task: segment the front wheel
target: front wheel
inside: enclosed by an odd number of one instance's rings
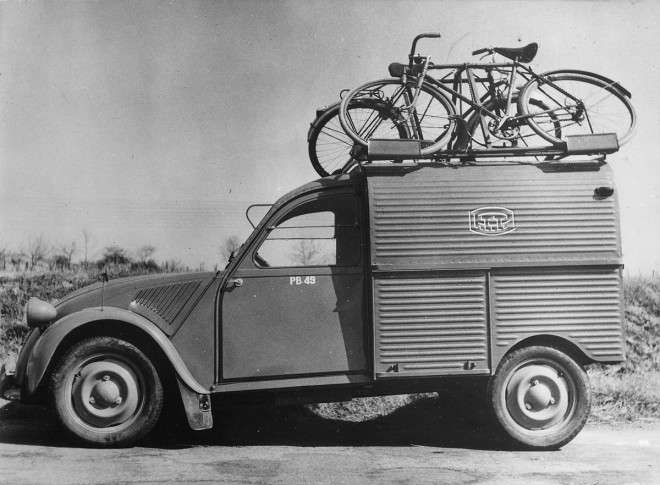
[[[60,360],[51,377],[50,395],[60,421],[68,431],[86,443],[96,446],[128,446],[147,434],[157,422],[163,406],[163,388],[157,372],[151,362],[143,352],[130,343],[111,337],[95,337],[78,343],[69,349]]]
[[[517,444],[530,449],[552,449],[560,447],[571,441],[583,427],[589,415],[591,400],[591,392],[588,378],[584,370],[571,358],[559,350],[550,347],[532,346],[515,351],[505,357],[499,365],[495,375],[489,383],[488,396],[497,423],[503,432]]]
[[[367,146],[369,138],[363,136],[359,126],[352,117],[349,108],[353,103],[360,99],[378,99],[386,105],[396,127],[388,133],[379,133],[379,139],[399,139],[402,126],[409,139],[419,140],[421,144],[421,156],[427,156],[437,152],[448,143],[455,127],[455,107],[448,98],[430,84],[423,84],[416,100],[415,95],[416,89],[396,78],[388,78],[363,84],[353,89],[344,96],[340,105],[339,115],[340,123],[345,133],[356,143],[363,146]]]
[[[636,117],[634,109],[627,96],[619,89],[617,84],[599,76],[593,76],[583,72],[555,71],[533,79],[522,88],[518,100],[518,106],[520,114],[527,117],[527,123],[538,135],[553,144],[559,144],[565,141],[567,136],[612,133],[616,133],[620,146],[631,139],[636,123]],[[557,120],[561,126],[561,137],[556,136],[555,124]]]

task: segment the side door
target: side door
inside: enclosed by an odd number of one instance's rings
[[[291,202],[277,213],[261,237],[254,243],[230,278],[221,303],[221,381],[317,375],[366,373],[368,369],[365,321],[365,257],[363,239],[362,209],[359,198],[353,193],[343,191],[332,194],[310,194]]]

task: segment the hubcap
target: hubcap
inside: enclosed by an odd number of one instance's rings
[[[560,424],[565,421],[573,410],[576,392],[573,383],[555,366],[548,363],[530,363],[521,366],[513,372],[506,388],[506,405],[512,419],[519,425],[530,430],[547,429]]]
[[[120,425],[131,419],[137,412],[142,400],[141,395],[140,380],[133,368],[123,361],[114,359],[90,361],[82,365],[72,384],[71,391],[73,407],[77,415],[84,423],[97,427],[107,427]]]

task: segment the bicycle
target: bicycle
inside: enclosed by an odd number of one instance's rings
[[[618,83],[600,75],[578,70],[559,70],[536,74],[527,64],[533,60],[539,47],[535,43],[519,48],[490,47],[476,50],[473,54],[500,55],[514,62],[499,62],[434,65],[428,56],[415,55],[416,43],[423,38],[440,38],[440,33],[419,34],[413,41],[408,64],[392,63],[389,68],[391,78],[365,83],[349,91],[338,105],[327,110],[323,119],[317,118],[310,131],[310,157],[320,175],[332,173],[325,169],[328,150],[322,153],[318,149],[318,142],[326,125],[333,123],[333,116],[337,115],[341,128],[355,146],[350,146],[348,163],[359,157],[356,148],[366,147],[369,139],[379,138],[414,139],[420,142],[420,158],[435,158],[490,156],[523,146],[522,154],[543,155],[548,149],[528,143],[530,139],[542,140],[546,147],[561,147],[570,135],[602,133],[616,133],[620,146],[630,140],[636,124],[634,109],[628,100],[632,95]],[[437,80],[428,73],[433,70],[449,71]],[[516,86],[520,78],[525,84],[518,90]]]

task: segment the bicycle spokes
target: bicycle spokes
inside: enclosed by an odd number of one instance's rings
[[[621,93],[613,87],[615,83],[609,83],[596,78],[585,75],[568,73],[549,76],[547,83],[532,85],[529,91],[529,98],[541,100],[548,108],[544,110],[530,109],[527,117],[540,131],[545,131],[544,125],[547,121],[547,116],[553,114],[561,125],[562,138],[572,135],[615,133],[619,138],[620,142],[624,142],[634,126],[634,112]]]

